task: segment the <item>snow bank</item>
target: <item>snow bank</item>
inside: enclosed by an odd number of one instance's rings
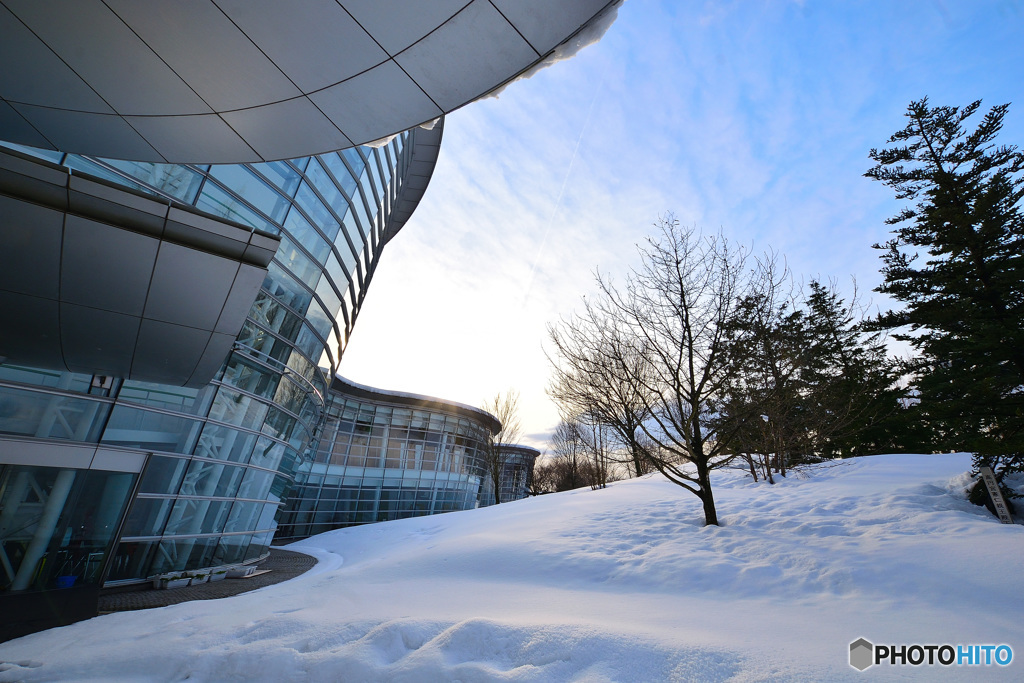
[[[846,664],[849,643],[861,636],[878,643],[1008,643],[1023,659],[1024,527],[1002,525],[985,511],[966,502],[963,491],[969,455],[881,456],[840,462],[793,475],[772,487],[726,471],[715,480],[722,526],[704,528],[697,498],[658,477],[616,483],[604,491],[579,490],[477,510],[334,531],[290,546],[320,558],[317,568],[292,581],[231,598],[107,616],[0,645],[0,681],[83,680],[257,680],[470,681],[854,680],[873,673],[934,678],[1020,678],[1020,661],[1005,667],[875,669],[861,675]]]
[[[607,7],[598,15],[567,40],[554,48],[547,56],[532,67],[510,80],[487,93],[478,99],[486,99],[490,98],[499,99],[501,94],[512,84],[532,77],[538,72],[555,64],[572,58],[584,48],[597,42],[601,39],[617,18],[618,11],[625,0],[619,0]]]

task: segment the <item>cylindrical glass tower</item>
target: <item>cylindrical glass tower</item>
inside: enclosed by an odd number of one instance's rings
[[[304,461],[297,473],[297,487],[287,503],[278,537],[292,541],[341,527],[475,508],[479,502],[486,471],[484,455],[487,444],[501,424],[482,409],[431,397],[371,388],[335,376],[331,385],[328,418],[314,458]]]

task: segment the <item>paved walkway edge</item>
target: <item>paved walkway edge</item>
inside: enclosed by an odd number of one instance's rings
[[[149,587],[139,590],[101,593],[98,602],[98,614],[105,614],[115,612],[154,608],[196,600],[204,600],[228,597],[282,582],[303,574],[317,564],[317,558],[302,553],[275,548],[270,548],[270,556],[256,566],[265,573],[242,579],[226,579],[215,582],[167,590],[160,590]]]

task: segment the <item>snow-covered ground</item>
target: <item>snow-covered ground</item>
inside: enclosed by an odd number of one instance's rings
[[[601,491],[579,490],[477,510],[334,531],[290,546],[321,558],[317,567],[299,578],[238,597],[107,616],[0,644],[0,681],[251,681],[470,681],[861,680],[883,678],[1024,680],[1024,525],[1004,525],[963,498],[969,455],[865,457],[797,473],[773,486],[753,483],[736,471],[719,474],[714,482],[723,527],[703,527],[697,498],[655,477],[616,483]],[[849,643],[859,637],[890,644],[1009,644],[1015,657],[1010,666],[876,666],[860,674],[848,665]]]

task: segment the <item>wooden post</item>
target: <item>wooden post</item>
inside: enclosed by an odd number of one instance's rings
[[[988,491],[1000,521],[1005,524],[1012,524],[1013,522],[1004,499],[993,472],[991,468],[987,466],[981,466],[979,471]]]

